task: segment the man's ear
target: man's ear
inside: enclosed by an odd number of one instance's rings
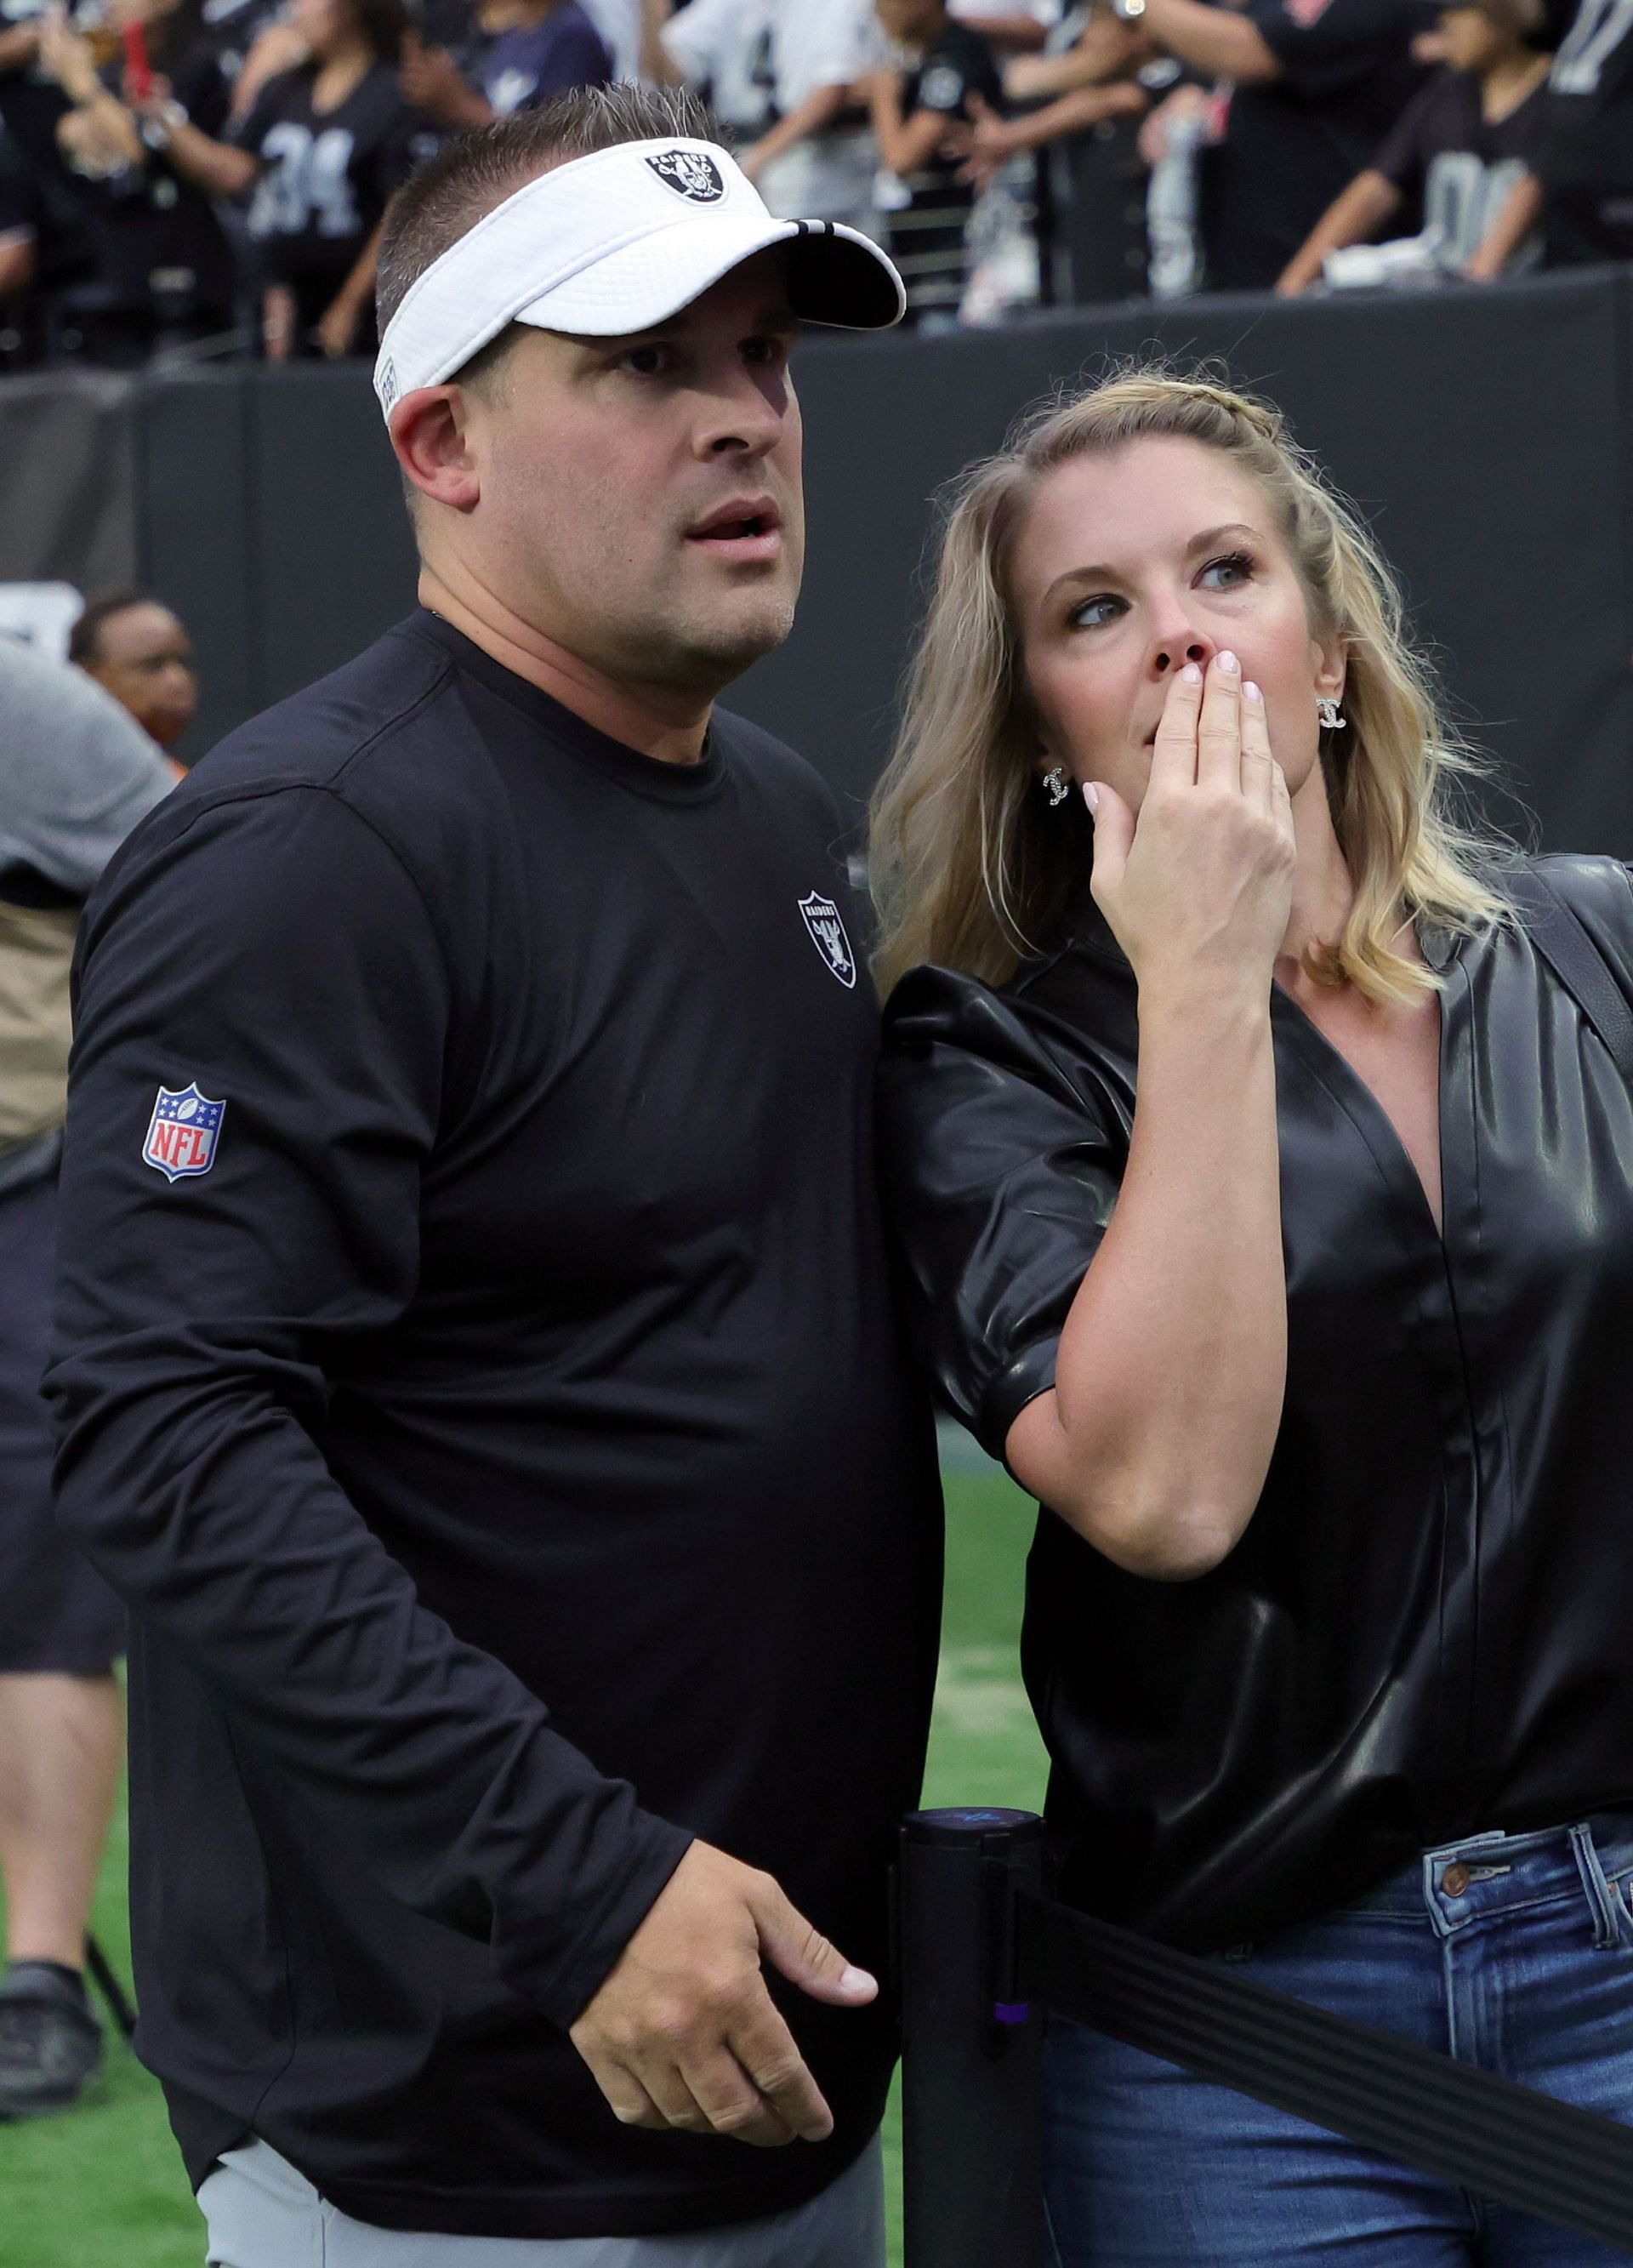
[[[470,445],[468,394],[459,384],[450,383],[411,391],[394,408],[389,423],[390,439],[404,477],[418,493],[456,511],[469,512],[480,499],[480,479]]]

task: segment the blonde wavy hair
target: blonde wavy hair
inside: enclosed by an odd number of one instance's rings
[[[1219,452],[1252,477],[1267,497],[1305,593],[1313,631],[1340,637],[1347,659],[1344,732],[1323,734],[1322,761],[1336,834],[1355,887],[1354,904],[1341,939],[1306,956],[1312,976],[1334,988],[1349,983],[1376,1001],[1411,1001],[1438,984],[1434,972],[1395,948],[1404,917],[1416,911],[1454,931],[1476,932],[1502,918],[1507,908],[1495,880],[1504,847],[1459,820],[1452,803],[1458,778],[1481,769],[1445,722],[1429,667],[1407,642],[1399,586],[1357,516],[1291,439],[1273,406],[1203,378],[1137,366],[1031,416],[1001,453],[971,468],[952,490],[935,585],[910,676],[899,740],[873,799],[870,869],[879,921],[874,973],[886,995],[911,967],[931,961],[1000,984],[1045,941],[1085,871],[1081,830],[1051,818],[1036,788],[1037,730],[1031,715],[1008,576],[1015,540],[1040,484],[1056,467],[1148,438],[1187,438]]]

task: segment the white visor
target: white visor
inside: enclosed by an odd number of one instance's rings
[[[786,244],[790,305],[802,320],[857,329],[884,328],[899,320],[907,303],[901,278],[885,254],[861,232],[825,221],[777,220],[725,149],[702,141],[666,139],[623,144],[563,165],[528,182],[485,217],[416,279],[386,328],[375,368],[374,387],[386,417],[408,393],[448,380],[512,321],[571,335],[616,335],[644,331],[677,313],[734,268],[768,247]]]

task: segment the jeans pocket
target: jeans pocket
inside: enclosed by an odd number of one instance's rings
[[[1607,1952],[1633,1948],[1633,1919],[1625,1890],[1625,1881],[1614,1881],[1607,1877],[1599,1855],[1591,1825],[1585,1822],[1570,1827],[1570,1837],[1582,1885],[1593,1921],[1593,1949]]]
[[[1608,1902],[1615,1929],[1615,1946],[1609,1949],[1633,1950],[1633,1876],[1625,1875],[1607,1881]]]

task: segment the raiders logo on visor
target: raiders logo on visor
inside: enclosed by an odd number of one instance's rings
[[[724,178],[714,160],[700,151],[677,149],[650,156],[645,160],[652,171],[674,192],[691,202],[708,204],[717,201],[725,194]]]

